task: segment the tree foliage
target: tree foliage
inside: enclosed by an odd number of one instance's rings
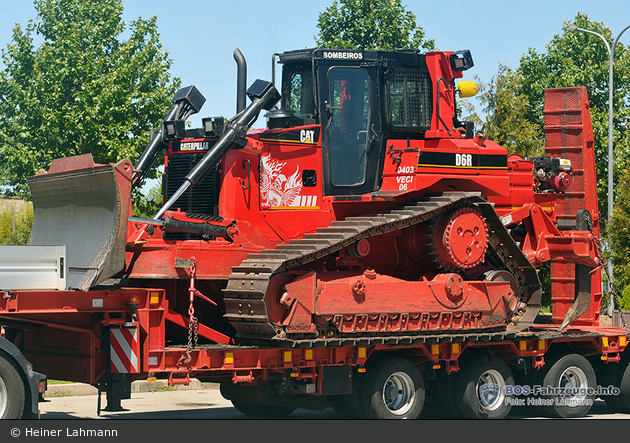
[[[544,140],[538,132],[538,126],[527,118],[527,113],[529,109],[529,99],[521,92],[522,84],[522,77],[505,65],[500,64],[498,74],[492,79],[490,84],[480,98],[487,113],[487,117],[483,127],[484,136],[502,145],[511,153],[517,153],[525,157],[541,155],[544,150]]]
[[[615,285],[617,289],[626,288],[630,287],[630,260],[627,259],[630,257],[630,169],[626,169],[622,175],[616,186],[617,190],[617,198],[613,210],[613,216],[610,224],[607,229],[607,238],[614,253],[614,273]],[[623,309],[630,309],[630,290],[623,293],[628,306]]]
[[[20,201],[4,200],[0,198],[0,245],[26,245],[30,237],[33,220],[33,208],[31,203],[21,204],[15,204]]]
[[[587,87],[595,140],[596,160],[601,218],[603,222],[607,219],[608,135],[609,57],[606,47],[601,39],[593,35],[577,31],[566,31],[561,34],[555,35],[543,54],[531,49],[521,59],[517,72],[521,80],[517,91],[528,99],[528,108],[524,116],[536,127],[540,140],[544,139],[543,124],[544,90],[548,88],[583,86]],[[630,50],[620,43],[616,46],[614,62],[614,94],[613,98],[615,167],[614,176],[618,177],[630,157],[629,145],[623,142],[628,139],[628,124],[630,113],[627,107],[627,101],[630,97]],[[572,25],[599,33],[612,45],[613,38],[611,30],[602,23],[591,21],[586,14],[578,13],[574,20],[567,22],[566,26]]]
[[[614,55],[613,100],[614,125],[613,130],[615,163],[614,176],[615,207],[611,224],[607,227],[608,173],[609,54],[603,41],[596,36],[579,31],[564,31],[554,37],[542,53],[531,48],[521,59],[518,68],[514,71],[501,65],[497,75],[490,84],[483,98],[488,113],[486,121],[486,135],[525,157],[537,152],[544,139],[544,93],[546,88],[585,86],[587,90],[595,140],[596,160],[600,217],[608,243],[613,252],[615,268],[614,275],[618,291],[624,288],[625,301],[630,307],[630,266],[627,259],[630,255],[630,162],[630,132],[628,128],[630,113],[628,106],[630,98],[630,50],[621,43],[617,44]],[[574,20],[565,22],[565,27],[574,26],[599,33],[612,45],[614,38],[610,29],[602,23],[591,21],[586,14],[578,13]]]
[[[416,24],[416,17],[414,13],[408,10],[401,4],[401,0],[339,0],[335,0],[332,5],[319,15],[318,24],[319,33],[316,37],[317,44],[321,47],[331,48],[372,49],[391,50],[405,48],[435,50],[434,40],[426,40],[424,30]]]
[[[8,185],[19,195],[28,196],[27,178],[48,168],[54,158],[91,153],[97,163],[115,162],[123,158],[137,159],[148,142],[150,128],[157,126],[168,108],[174,92],[181,82],[169,74],[171,59],[161,48],[155,15],[148,19],[139,18],[130,24],[127,40],[120,37],[128,29],[122,19],[123,5],[122,0],[35,0],[38,17],[24,26],[18,24],[14,29],[12,42],[1,52],[6,69],[0,72],[0,185]],[[35,40],[43,42],[35,49]]]
[[[162,184],[158,182],[146,192],[146,195],[142,195],[134,196],[133,201],[133,206],[132,210],[134,216],[138,217],[151,219],[161,208],[163,204],[163,198],[161,190]]]

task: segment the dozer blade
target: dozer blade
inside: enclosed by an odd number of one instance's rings
[[[54,160],[48,173],[32,177],[29,181],[33,201],[34,217],[30,244],[38,246],[53,245],[65,245],[68,269],[67,282],[67,289],[77,289],[86,291],[111,277],[123,269],[133,166],[129,160],[124,160],[116,164],[94,165],[91,154]]]

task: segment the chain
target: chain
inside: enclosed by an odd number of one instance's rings
[[[192,257],[190,268],[191,279],[189,291],[190,297],[190,302],[188,312],[189,317],[188,336],[188,341],[185,353],[186,357],[182,357],[178,363],[185,364],[191,362],[191,352],[197,344],[198,340],[198,331],[199,325],[198,318],[196,317],[193,303],[196,290],[194,285],[196,273],[196,259]]]
[[[603,247],[600,238],[595,234],[592,223],[592,219],[588,216],[587,220],[589,231],[593,236],[597,251],[597,257],[600,263],[599,267],[604,269],[608,280],[609,298],[609,303],[612,303],[613,307],[617,307],[622,325],[626,331],[630,331],[624,317],[613,281],[612,277],[609,272],[608,266],[603,257],[603,252],[602,254]]]
[[[193,348],[196,347],[198,339],[198,327],[199,325],[197,317],[191,317],[189,321],[188,342],[186,351],[189,356]]]
[[[190,268],[190,274],[191,276],[189,292],[190,296],[189,299],[190,303],[188,311],[189,317],[189,329],[187,351],[188,356],[193,348],[197,345],[198,337],[198,326],[199,328],[198,319],[194,316],[195,313],[193,304],[195,292],[196,262],[195,257],[192,257]]]

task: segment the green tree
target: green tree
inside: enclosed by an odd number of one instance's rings
[[[372,49],[390,50],[406,48],[435,50],[435,40],[426,40],[424,30],[416,24],[416,17],[414,13],[408,10],[401,4],[401,0],[339,0],[335,0],[332,5],[319,15],[318,24],[319,33],[316,37],[317,45],[321,47],[331,48]]]
[[[630,237],[626,231],[630,223],[630,209],[624,203],[630,196],[625,192],[630,184],[630,176],[619,179],[630,158],[630,134],[628,130],[629,112],[626,104],[630,98],[630,50],[620,43],[616,47],[614,65],[614,109],[615,183],[615,211],[612,226],[607,226],[608,129],[609,59],[606,47],[598,37],[582,32],[565,31],[553,37],[543,53],[530,49],[521,59],[515,72],[502,65],[482,98],[488,113],[485,126],[487,137],[497,141],[512,151],[527,156],[539,153],[544,137],[544,94],[546,88],[585,86],[587,89],[595,139],[596,161],[600,217],[608,243],[614,253],[616,287],[618,291],[630,285],[630,267],[625,264],[630,254]],[[586,14],[578,13],[574,20],[565,22],[565,28],[572,25],[602,34],[609,42],[613,42],[612,33],[604,24],[590,20]]]
[[[161,183],[157,183],[144,195],[134,196],[137,198],[133,198],[133,216],[151,219],[161,208],[163,204],[163,198],[161,190]]]
[[[608,136],[609,58],[605,45],[598,37],[581,32],[566,31],[559,35],[555,35],[543,54],[531,49],[521,59],[517,72],[522,80],[517,90],[526,97],[528,102],[527,118],[536,128],[540,139],[544,139],[543,124],[544,90],[548,88],[582,86],[587,88],[594,131],[600,208],[600,219],[605,223],[607,218]],[[627,101],[630,97],[630,51],[622,44],[618,44],[615,52],[614,69],[614,140],[616,161],[614,174],[615,178],[619,176],[626,162],[630,159],[630,152],[628,144],[622,142],[628,138],[628,122],[630,118],[630,112],[627,107]],[[572,25],[600,33],[610,42],[613,40],[611,30],[602,23],[591,21],[586,14],[578,13],[574,20],[567,22],[566,26]]]
[[[521,92],[522,86],[522,77],[505,65],[500,63],[498,74],[493,78],[480,97],[482,103],[487,114],[487,118],[483,125],[483,130],[485,137],[502,145],[511,153],[517,153],[525,157],[543,154],[544,148],[544,140],[538,132],[538,126],[526,117],[530,106],[528,98]]]
[[[7,69],[0,72],[0,185],[12,186],[13,193],[28,197],[27,178],[48,168],[54,158],[91,153],[97,163],[115,162],[123,158],[137,159],[148,142],[150,129],[160,123],[180,82],[169,74],[171,60],[160,44],[155,15],[148,19],[139,18],[131,23],[126,41],[121,38],[127,27],[122,19],[123,5],[122,0],[35,0],[38,17],[25,26],[15,25],[12,41],[1,54]],[[43,41],[36,49],[35,39]]]
[[[620,291],[624,288],[630,288],[630,262],[627,257],[630,257],[630,167],[623,172],[616,186],[617,192],[617,198],[613,210],[613,216],[610,224],[607,228],[607,237],[614,254],[614,273],[615,287],[621,297]],[[624,292],[625,305],[624,309],[630,309],[630,289],[622,291]]]

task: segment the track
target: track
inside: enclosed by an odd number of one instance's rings
[[[519,299],[526,304],[527,308],[517,321],[498,328],[496,324],[483,331],[459,331],[453,334],[462,335],[483,333],[490,340],[504,338],[506,333],[516,333],[527,329],[533,322],[539,310],[541,290],[536,270],[523,254],[503,225],[490,203],[481,198],[478,192],[453,192],[431,197],[426,200],[404,205],[386,212],[358,217],[349,217],[342,221],[335,221],[329,227],[321,228],[315,233],[305,234],[303,238],[278,245],[275,249],[249,255],[239,266],[233,267],[224,294],[226,310],[225,317],[242,337],[287,341],[280,326],[273,324],[267,316],[265,297],[271,278],[276,274],[297,268],[327,256],[361,239],[399,230],[420,223],[431,221],[444,212],[466,206],[473,206],[480,210],[486,221],[489,231],[489,240],[488,258],[493,264],[507,268],[517,277],[520,292]],[[338,346],[346,341],[342,336],[331,339],[320,339],[323,346]],[[424,333],[421,338],[406,337],[413,341],[420,339],[424,341],[436,335]],[[379,340],[387,339],[398,340],[404,338],[399,334],[393,337],[381,336],[373,338]],[[438,336],[443,336],[449,332],[445,331]]]

